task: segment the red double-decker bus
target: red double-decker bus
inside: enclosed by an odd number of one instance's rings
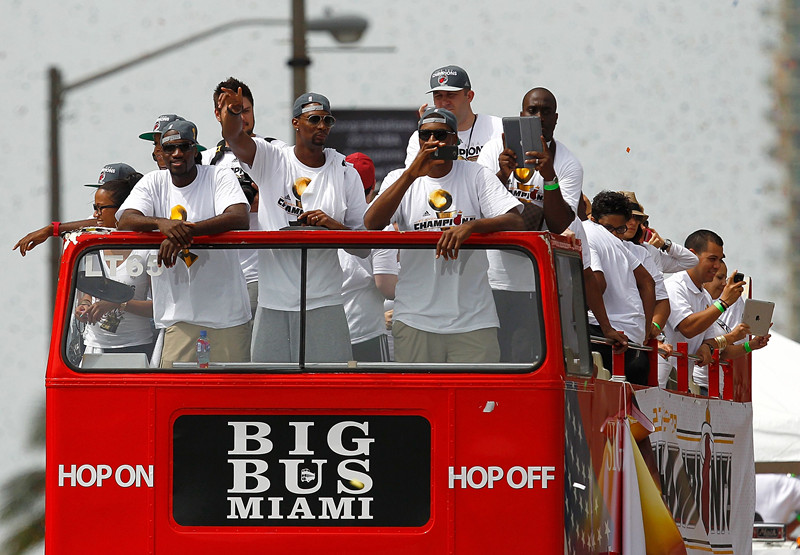
[[[96,270],[125,264],[127,274],[156,276],[167,270],[154,263],[161,236],[157,234],[83,232],[67,237],[62,259],[47,376],[47,476],[46,549],[53,553],[483,553],[613,553],[626,533],[609,480],[620,482],[623,446],[609,430],[633,414],[630,385],[596,379],[587,329],[580,247],[570,239],[545,233],[500,233],[470,238],[460,256],[484,256],[485,250],[512,253],[525,268],[532,304],[528,356],[523,361],[490,363],[308,362],[302,349],[316,338],[302,336],[295,363],[213,362],[205,369],[190,361],[161,369],[143,353],[89,353],[81,348],[81,329],[73,316],[82,296],[114,289],[114,275]],[[723,447],[736,441],[714,417],[715,404],[706,429],[696,422],[698,447],[716,438],[711,451],[698,448],[698,470],[692,475],[687,446],[678,455],[670,441],[654,441],[645,458],[656,460],[663,503],[689,547],[695,531],[706,527],[706,548],[730,544],[731,522],[738,517],[736,474],[722,474]],[[394,248],[403,251],[427,251],[433,257],[438,233],[341,232],[291,230],[276,232],[237,232],[196,239],[192,252],[249,249],[295,250],[303,262],[297,279],[302,326],[309,254],[319,250]],[[659,401],[639,403],[657,433],[679,418]],[[674,395],[710,406],[720,401],[683,394]],[[746,412],[748,404],[724,401]]]

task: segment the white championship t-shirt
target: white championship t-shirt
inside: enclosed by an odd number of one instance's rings
[[[252,167],[242,164],[245,170],[259,186],[259,221],[261,229],[271,231],[282,229],[304,212],[320,209],[335,220],[352,229],[363,229],[363,217],[367,207],[362,183],[358,172],[334,149],[325,149],[326,161],[322,167],[314,168],[307,166],[298,160],[292,147],[280,148],[256,137],[256,153]],[[295,311],[300,310],[300,275],[301,261],[300,252],[295,250],[263,249],[259,253],[259,306],[274,310]],[[341,292],[343,277],[336,249],[309,250],[306,300],[308,310],[342,303]]]
[[[473,125],[469,129],[458,132],[459,143],[458,148],[458,155],[460,160],[476,161],[484,146],[490,139],[501,136],[503,132],[502,119],[498,117],[484,114],[477,114]],[[419,139],[418,134],[416,130],[411,136],[408,143],[405,168],[411,164],[419,151]]]
[[[189,268],[180,257],[172,268],[163,267],[163,273],[152,278],[154,317],[157,327],[164,328],[179,322],[184,322],[215,329],[232,327],[250,321],[250,310],[246,286],[236,250],[190,249],[198,258]],[[168,170],[159,170],[146,174],[134,188],[117,213],[118,220],[127,209],[134,209],[149,217],[170,218],[173,208],[179,205],[186,210],[188,222],[199,222],[220,215],[230,206],[237,204],[248,205],[238,181],[230,169],[198,165],[196,180],[184,187],[175,187]]]
[[[572,207],[577,219],[577,205],[581,194],[583,175],[583,169],[579,162],[569,150],[561,143],[556,141],[556,155],[554,161],[554,167],[562,194],[566,202]],[[520,261],[518,255],[507,252],[489,251],[490,281],[493,289],[516,291],[533,291],[519,280]],[[506,184],[507,189],[522,202],[529,202],[543,207],[543,188],[544,180],[538,172],[534,172],[530,180],[524,184],[519,182],[513,173],[509,178]],[[499,156],[503,149],[502,136],[489,141],[482,150],[477,162],[486,167],[496,175],[499,170]],[[578,235],[577,229],[581,230],[580,235],[584,236],[582,226],[575,226],[573,222],[569,227]],[[542,230],[547,230],[546,225],[543,220]],[[525,262],[523,267],[530,267],[529,263]],[[588,247],[583,250],[588,254]]]
[[[481,250],[461,249],[456,260],[446,260],[442,257],[436,258],[433,250],[404,249],[400,251],[400,270],[395,302],[394,319],[420,330],[437,333],[458,333],[499,326],[487,275],[488,263],[485,252]],[[450,172],[442,178],[421,177],[415,180],[406,192],[391,220],[397,223],[401,231],[439,231],[474,219],[496,217],[514,209],[521,210],[521,203],[508,193],[498,179],[482,166],[469,161],[455,161]],[[382,184],[381,195],[402,175],[404,168],[389,173]]]
[[[562,196],[577,216],[577,209],[581,196],[583,177],[583,167],[571,151],[562,143],[556,140],[556,152],[553,164]],[[539,206],[543,206],[543,193],[544,179],[538,172],[534,172],[532,177],[525,183],[521,183],[513,173],[509,178],[506,184],[509,191],[523,202],[531,202]],[[499,156],[503,150],[502,138],[495,138],[488,142],[483,148],[477,161],[496,175],[499,170]],[[542,229],[546,231],[546,225],[543,221]],[[520,166],[525,161],[517,161]]]
[[[610,323],[615,329],[623,331],[630,340],[641,344],[645,337],[645,318],[643,305],[633,272],[640,264],[639,260],[625,247],[621,241],[602,226],[588,219],[583,224],[591,257],[591,270],[604,273],[606,288],[603,294],[604,303]],[[599,325],[593,313],[589,311],[589,322],[594,325]]]

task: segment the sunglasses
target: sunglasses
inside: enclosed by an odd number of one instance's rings
[[[92,205],[95,212],[100,213],[105,209],[110,208],[118,208],[121,206],[119,205],[99,205],[95,203]]]
[[[192,143],[173,143],[163,144],[162,142],[161,148],[164,153],[170,154],[174,152],[179,149],[184,153],[188,152],[196,145]]]
[[[619,234],[623,234],[627,231],[627,227],[626,225],[615,227],[610,224],[603,224],[603,227],[609,231],[609,232]]]
[[[418,132],[419,138],[425,141],[429,140],[432,135],[438,142],[443,142],[447,139],[448,135],[456,134],[455,132],[442,129],[438,129],[436,130],[419,130]]]
[[[327,127],[333,127],[336,121],[335,117],[331,115],[319,116],[321,115],[313,115],[307,116],[307,122],[313,126],[317,126],[321,121]]]

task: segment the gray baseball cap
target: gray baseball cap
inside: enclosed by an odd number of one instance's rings
[[[123,163],[112,163],[104,166],[101,170],[97,183],[85,184],[86,187],[98,187],[112,181],[128,179],[131,175],[138,173],[134,168],[127,164]]]
[[[453,113],[443,108],[427,108],[418,122],[418,130],[423,124],[432,123],[444,123],[448,125],[453,132],[458,132],[458,126],[457,119]]]
[[[297,118],[303,113],[310,111],[322,110],[331,113],[330,104],[329,100],[325,96],[318,93],[308,92],[301,95],[295,100],[293,107],[293,117]],[[321,106],[321,108],[310,106],[312,104],[317,104]]]
[[[454,65],[449,65],[437,69],[431,74],[430,81],[430,89],[428,93],[436,91],[457,91],[465,89],[471,89],[470,81],[466,71],[461,67]]]
[[[164,114],[159,116],[156,120],[152,131],[146,132],[139,135],[139,138],[148,141],[154,141],[155,139],[154,135],[162,133],[165,126],[172,121],[181,120],[186,119],[175,114]]]

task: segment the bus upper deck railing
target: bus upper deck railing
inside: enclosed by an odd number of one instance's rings
[[[725,360],[720,360],[720,353],[718,349],[713,349],[712,359],[708,366],[708,397],[733,400],[733,366],[731,361]],[[688,353],[688,342],[678,342],[671,356],[677,358],[677,391],[683,393],[689,393],[688,360],[702,360],[701,357]],[[651,339],[647,345],[640,345],[629,341],[628,348],[630,349],[648,352],[650,372],[648,378],[648,386],[658,387],[658,362],[657,357],[661,354],[666,354],[665,350],[659,348],[657,339]],[[612,381],[625,381],[625,365],[624,352],[614,352],[612,360]],[[590,336],[591,343],[613,345],[613,341],[604,337]],[[719,384],[719,376],[720,368],[722,368],[723,376],[723,391],[720,397]]]

